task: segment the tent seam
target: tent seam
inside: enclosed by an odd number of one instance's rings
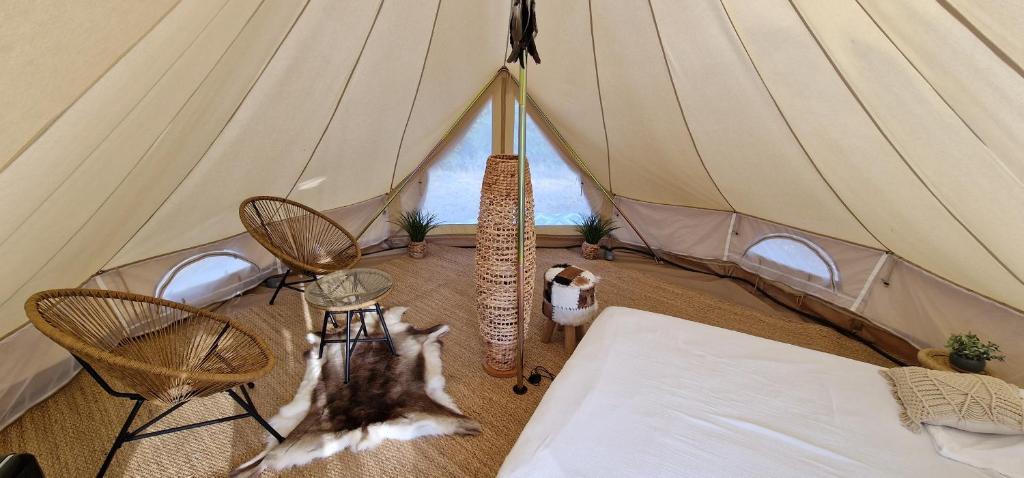
[[[41,127],[21,146],[17,149],[14,153],[0,168],[0,173],[2,173],[12,164],[16,161],[66,114],[79,101],[132,51],[162,23],[170,14],[180,6],[183,0],[177,0],[174,5],[167,10],[148,30],[141,35],[127,48],[92,82],[72,101],[54,117],[48,121]],[[227,0],[225,0],[225,4],[221,8],[222,10],[227,3]]]
[[[384,2],[380,0],[378,7],[367,34],[341,91],[330,116],[314,147],[295,180],[284,197],[289,199],[302,178],[324,139],[339,110],[344,97],[364,54],[366,47],[378,21]]]
[[[771,91],[738,30],[723,0],[718,1],[735,36],[764,89],[791,135],[818,176],[824,183],[843,207],[868,235],[878,243],[884,250],[891,251],[889,247],[874,234],[854,212],[821,171],[783,111],[781,107]]]
[[[395,188],[395,178],[397,174],[397,169],[409,124],[417,102],[425,71],[429,58],[438,20],[439,19],[442,2],[438,0],[430,36],[428,42],[416,87],[410,106],[408,115],[405,123],[397,150],[390,184],[389,191]]]
[[[684,129],[687,133],[699,161],[706,174],[719,194],[732,211],[736,211],[736,209],[727,198],[710,172],[707,166],[696,142],[685,113],[668,59],[663,40],[660,32],[660,28],[653,7],[652,0],[647,1],[658,40],[666,70],[683,124]]]
[[[905,165],[937,202],[964,230],[970,236],[1005,270],[1023,286],[1024,280],[1013,271],[970,229],[963,222],[938,196],[932,188],[921,176],[917,170],[913,167],[870,111],[853,88],[849,81],[843,74],[809,24],[801,11],[796,5],[794,0],[788,0],[791,6],[819,48],[847,89],[882,136]]]
[[[175,187],[165,197],[161,203],[132,235],[104,265],[105,268],[145,227],[192,174],[195,169],[204,159],[227,127],[234,119],[237,113],[248,98],[255,86],[259,81],[275,57],[294,27],[301,18],[310,0],[306,0],[306,2],[272,53],[249,86],[246,92],[223,125],[215,138],[210,143],[199,158],[185,174]],[[260,6],[254,10],[253,17],[261,9],[265,0],[262,0]],[[245,29],[245,25],[239,32],[239,37]],[[217,68],[216,64],[210,72]],[[229,50],[233,43],[225,51]]]
[[[591,39],[592,52],[594,61],[594,71],[602,122],[603,131],[606,148],[606,166],[608,173],[608,191],[614,195],[612,176],[612,170],[610,158],[611,155],[607,124],[605,117],[605,109],[603,103],[603,97],[601,89],[601,84],[598,65],[598,58],[596,52],[596,42],[593,23],[592,1],[588,0],[588,10]]]

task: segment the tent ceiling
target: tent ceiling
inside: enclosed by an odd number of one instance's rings
[[[1013,1],[888,2],[879,0],[651,1],[646,4],[583,0],[540,3],[542,64],[530,72],[531,95],[604,184],[618,195],[649,202],[740,212],[871,247],[887,249],[945,278],[1018,308],[1024,307],[1024,219],[1024,76],[1024,7]],[[438,2],[198,0],[135,2],[104,1],[87,9],[56,2],[49,8],[26,9],[27,1],[4,4],[0,52],[9,68],[0,74],[5,115],[0,122],[0,254],[8,271],[0,280],[0,335],[23,323],[20,304],[29,293],[47,287],[74,286],[99,269],[209,242],[242,231],[234,213],[240,199],[253,194],[287,194],[325,210],[385,194],[420,163],[503,61],[508,10],[504,3],[463,0]],[[107,28],[104,18],[116,18],[120,29]]]

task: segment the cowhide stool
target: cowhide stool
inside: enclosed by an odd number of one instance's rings
[[[570,354],[574,351],[578,339],[583,336],[591,320],[595,317],[598,307],[596,292],[597,277],[589,271],[567,264],[559,264],[547,270],[545,274],[545,283],[543,299],[543,315],[549,319],[545,321],[542,338],[543,342],[547,343],[551,341],[556,326],[564,330],[565,351]]]

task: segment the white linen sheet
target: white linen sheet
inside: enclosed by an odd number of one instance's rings
[[[923,425],[931,436],[936,449],[942,456],[980,468],[992,470],[1012,478],[1024,478],[1024,435],[999,435],[974,433],[948,427],[931,425]]]
[[[600,315],[552,385],[499,471],[501,477],[676,477],[687,476],[712,477],[913,476],[944,477],[999,476],[940,456],[926,433],[915,434],[899,425],[898,408],[876,366],[761,338],[659,314],[611,306]]]

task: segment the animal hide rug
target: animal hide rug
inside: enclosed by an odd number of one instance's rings
[[[374,447],[386,439],[408,440],[429,435],[475,435],[480,433],[480,424],[464,416],[444,389],[445,381],[442,370],[440,337],[449,331],[448,325],[437,325],[421,331],[400,320],[407,308],[394,306],[384,313],[398,357],[392,356],[385,342],[361,343],[355,346],[350,372],[350,384],[344,384],[344,344],[328,344],[321,359],[317,359],[319,339],[314,333],[308,336],[311,347],[306,354],[307,365],[304,377],[293,400],[278,411],[268,422],[286,438],[281,444],[268,435],[266,450],[234,471],[231,476],[240,477],[256,476],[265,470],[279,471],[347,450],[360,451]],[[367,313],[366,324],[371,336],[381,336],[376,314]],[[353,318],[353,333],[358,329],[358,319]]]

